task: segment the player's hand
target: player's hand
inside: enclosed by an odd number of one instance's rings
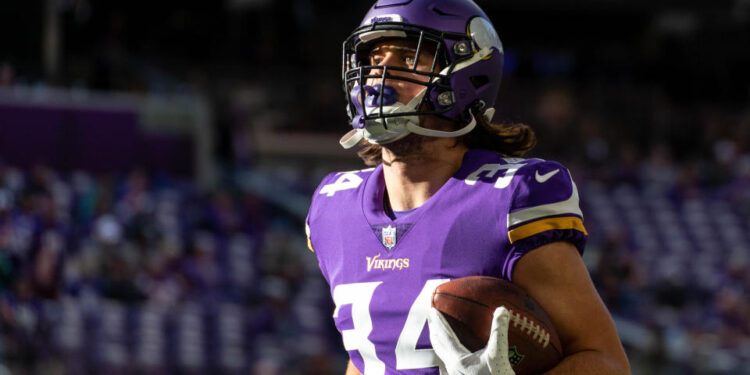
[[[508,358],[508,331],[510,316],[509,311],[503,307],[498,307],[494,312],[489,340],[485,348],[473,353],[462,345],[443,315],[433,307],[429,310],[428,321],[431,341],[434,351],[443,363],[440,370],[442,375],[446,371],[448,375],[515,375]]]

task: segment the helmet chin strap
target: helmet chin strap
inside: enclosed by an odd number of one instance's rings
[[[385,144],[397,141],[410,133],[433,137],[444,138],[458,137],[467,134],[476,127],[476,120],[471,110],[468,110],[472,120],[463,127],[455,131],[444,131],[429,129],[419,126],[419,120],[410,118],[405,119],[401,118],[387,118],[372,120],[368,120],[367,123],[373,122],[373,125],[380,125],[384,121],[386,125],[390,125],[391,131],[394,136],[387,139],[379,140],[372,139],[367,137],[367,125],[362,129],[353,129],[348,132],[341,138],[339,142],[343,148],[349,149],[359,143],[361,139],[366,138],[370,143],[379,144]],[[393,114],[415,111],[417,106],[421,101],[426,92],[427,86],[406,105],[401,105],[383,106],[384,113]],[[465,68],[490,55],[492,52],[492,48],[482,48],[469,59],[458,64],[453,69],[454,72]],[[489,108],[482,113],[489,122],[495,112],[494,108]],[[369,114],[373,114],[379,111],[379,107],[373,107]],[[448,72],[449,67],[445,67],[440,73],[441,75]],[[367,112],[366,106],[364,111]]]
[[[476,120],[472,112],[468,111],[471,117],[471,121],[467,125],[460,129],[453,131],[443,131],[430,129],[419,126],[410,122],[406,126],[409,132],[425,136],[444,138],[458,137],[466,134],[475,128],[476,124]]]
[[[471,118],[471,122],[459,130],[453,131],[442,131],[424,128],[412,123],[411,121],[406,124],[406,131],[405,131],[397,137],[387,142],[381,142],[376,144],[385,144],[390,143],[405,137],[409,132],[425,136],[444,138],[458,137],[467,134],[476,127],[476,120],[473,113],[469,111]],[[343,136],[339,142],[344,149],[349,149],[353,147],[364,138],[364,129],[352,129]],[[483,114],[487,121],[491,120],[495,112],[495,108],[488,108]]]

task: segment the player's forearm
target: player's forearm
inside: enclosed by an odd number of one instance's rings
[[[623,361],[598,351],[591,350],[576,353],[567,357],[554,368],[543,375],[625,375],[630,374],[630,368],[627,359]]]
[[[345,375],[362,375],[360,371],[355,367],[351,361],[352,360],[349,360],[347,366],[346,372]]]

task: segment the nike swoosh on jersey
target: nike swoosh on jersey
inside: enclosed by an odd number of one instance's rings
[[[535,178],[538,183],[544,183],[560,171],[560,169],[556,169],[556,170],[540,175],[538,169],[535,174]]]

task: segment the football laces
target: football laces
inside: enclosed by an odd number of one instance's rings
[[[541,326],[526,318],[527,317],[508,309],[514,327],[521,326],[521,332],[526,334],[532,337],[532,340],[537,341],[544,349],[548,346],[550,339],[550,333]]]

